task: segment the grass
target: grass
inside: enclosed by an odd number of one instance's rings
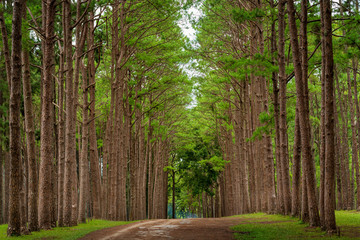
[[[236,239],[310,239],[351,239],[360,238],[360,213],[353,211],[336,211],[337,226],[340,228],[340,237],[336,236],[329,236],[318,228],[311,228],[306,224],[303,223],[296,218],[279,215],[269,215],[262,213],[235,216],[240,218],[241,223],[231,228],[235,232]]]
[[[127,224],[132,222],[116,221],[96,220],[92,220],[87,223],[79,224],[78,226],[70,227],[58,227],[51,230],[36,232],[34,232],[30,235],[26,235],[18,237],[7,237],[6,233],[7,229],[7,225],[0,225],[0,239],[23,240],[29,239],[48,240],[53,239],[70,240],[74,240],[86,235],[91,232],[105,228],[107,228]]]

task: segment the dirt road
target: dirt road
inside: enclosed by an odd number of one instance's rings
[[[230,229],[230,227],[239,223],[239,218],[207,218],[205,219],[180,219],[148,220],[101,230],[89,234],[80,239],[87,240],[112,240],[116,239],[137,240],[145,239],[150,240],[175,239],[184,240],[224,240],[233,239],[233,233]]]

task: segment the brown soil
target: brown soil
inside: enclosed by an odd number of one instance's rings
[[[230,218],[178,219],[173,219],[147,220],[120,226],[100,230],[91,233],[81,238],[83,240],[117,240],[121,239],[132,240],[140,240],[144,239],[155,240],[171,239],[180,240],[229,240],[234,239],[234,232],[229,227],[240,224],[271,224],[285,222],[290,222],[288,221],[263,221],[259,222],[259,219],[247,219],[235,217]],[[349,238],[360,239],[360,226],[340,226],[340,236]],[[294,239],[328,239],[328,234],[323,236],[302,236],[294,237]],[[250,234],[250,232],[236,232],[237,234],[245,236]],[[315,228],[309,227],[305,228],[305,232],[310,232]]]
[[[233,232],[230,227],[239,223],[240,219],[238,218],[208,218],[204,219],[179,219],[157,220],[148,220],[101,230],[89,234],[79,239],[88,240],[111,240],[116,239],[139,240],[144,239],[153,240],[170,239],[193,240],[222,240],[233,239]]]

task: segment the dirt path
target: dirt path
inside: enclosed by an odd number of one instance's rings
[[[111,240],[116,239],[139,240],[144,239],[153,240],[170,239],[193,240],[222,240],[233,239],[233,233],[230,229],[230,227],[239,223],[239,218],[208,218],[206,219],[178,219],[156,220],[148,220],[101,230],[89,234],[80,239],[87,240]]]

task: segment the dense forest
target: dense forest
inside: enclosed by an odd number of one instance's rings
[[[357,80],[360,51],[359,0],[320,1],[294,0],[263,1],[239,0],[97,0],[0,0],[0,224],[8,223],[8,236],[19,235],[60,226],[73,226],[91,219],[130,220],[194,217],[218,217],[257,212],[274,213],[296,216],[311,226],[320,227],[330,233],[336,233],[335,209],[360,210],[360,172],[359,168],[360,112]],[[184,26],[191,24],[197,38],[189,39]]]

